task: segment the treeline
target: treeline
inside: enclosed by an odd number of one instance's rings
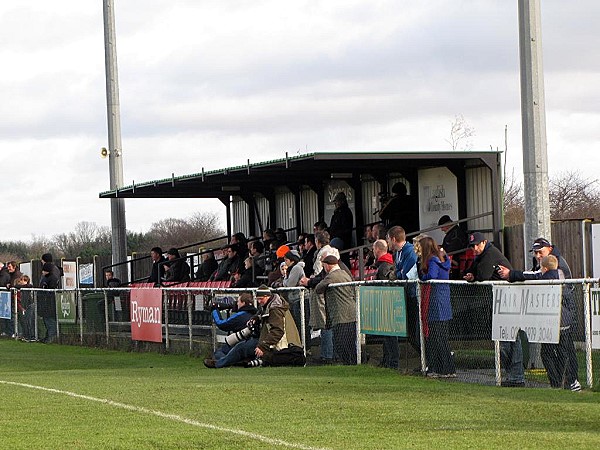
[[[586,179],[578,172],[561,172],[558,176],[549,179],[550,214],[552,220],[581,219],[600,219],[600,192],[597,179]],[[509,226],[524,223],[525,217],[525,208],[523,183],[517,182],[513,174],[505,180],[504,193],[505,226]]]
[[[50,252],[58,258],[62,257],[71,259],[78,256],[85,258],[97,255],[102,256],[111,254],[111,229],[107,226],[100,226],[95,223],[82,221],[78,223],[72,232],[55,235],[49,238],[44,236],[33,236],[30,242],[16,241],[0,242],[0,261],[26,261],[39,258],[43,253]],[[225,235],[216,213],[202,213],[198,212],[186,219],[167,218],[153,223],[147,233],[127,231],[127,249],[128,253],[134,252],[145,253],[155,246],[159,246],[165,249],[172,247],[181,247],[189,244],[217,238]]]

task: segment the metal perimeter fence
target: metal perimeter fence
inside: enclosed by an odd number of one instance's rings
[[[308,364],[370,364],[397,370],[405,373],[430,374],[433,366],[443,378],[482,384],[499,385],[514,368],[515,358],[506,358],[507,349],[520,355],[515,361],[523,366],[525,386],[542,387],[550,385],[547,370],[548,350],[558,349],[562,343],[559,338],[568,334],[574,343],[575,355],[557,352],[557,366],[562,369],[563,383],[568,369],[576,367],[576,377],[590,388],[594,385],[594,372],[600,365],[600,292],[598,279],[536,281],[524,283],[444,281],[365,281],[330,285],[323,296],[303,288],[282,288],[272,290],[287,300],[301,337]],[[221,344],[226,334],[216,328],[211,317],[211,303],[220,302],[224,318],[231,313],[230,305],[243,292],[255,293],[255,289],[191,288],[123,288],[52,290],[23,288],[19,290],[0,290],[0,320],[2,334],[17,339],[154,351],[202,353]],[[135,333],[142,310],[135,299],[141,292],[152,293],[157,300],[156,309],[143,310],[158,331],[153,341],[147,341]],[[568,308],[569,329],[559,322]]]

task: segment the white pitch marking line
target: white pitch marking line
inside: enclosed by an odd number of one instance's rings
[[[22,383],[0,380],[0,384],[11,385],[53,393],[65,395],[70,397],[92,401],[108,405],[135,412],[143,413],[206,429],[235,434],[272,445],[276,445],[303,450],[328,450],[325,448],[314,447],[288,442],[283,440],[270,438],[262,435],[241,430],[228,428],[223,427],[197,421],[177,415],[154,410],[142,407],[130,405],[106,399],[98,398],[68,391]]]

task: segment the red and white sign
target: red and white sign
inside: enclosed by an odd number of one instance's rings
[[[131,332],[133,340],[156,342],[162,342],[162,289],[131,289]]]

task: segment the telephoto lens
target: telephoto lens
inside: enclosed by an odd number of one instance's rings
[[[229,335],[225,338],[225,342],[231,347],[235,346],[237,343],[246,340],[250,337],[252,333],[252,329],[249,327],[247,327],[235,333],[233,333]]]

